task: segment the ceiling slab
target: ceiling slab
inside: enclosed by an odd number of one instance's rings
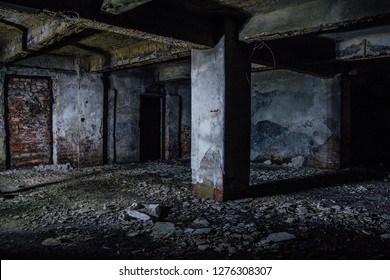
[[[112,29],[119,28],[138,31],[140,35],[144,34],[145,39],[168,43],[174,44],[203,46],[213,46],[215,42],[214,34],[215,30],[214,22],[208,18],[198,16],[191,12],[180,9],[180,7],[166,5],[163,1],[151,1],[119,15],[115,15],[101,12],[102,0],[85,0],[81,1],[71,0],[64,1],[14,0],[12,1],[1,1],[0,3],[12,4],[35,9],[49,13],[58,17],[83,21],[87,20],[95,22],[97,26],[102,25],[108,26]]]

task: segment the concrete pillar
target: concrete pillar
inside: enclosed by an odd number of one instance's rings
[[[5,170],[6,168],[6,138],[5,117],[4,98],[5,78],[5,70],[2,68],[0,68],[0,171]]]
[[[180,146],[179,142],[180,122],[180,96],[173,96],[167,95],[165,98],[165,103],[166,107],[165,114],[165,140],[164,159],[179,159],[179,150]]]
[[[191,159],[193,194],[199,197],[204,197],[220,201],[247,196],[249,189],[250,153],[250,79],[251,73],[249,52],[247,46],[237,41],[237,33],[233,24],[228,21],[225,25],[225,34],[214,48],[207,50],[193,50],[191,75],[192,79],[192,142]]]
[[[116,162],[116,155],[115,138],[116,116],[116,105],[117,93],[115,89],[109,89],[108,92],[107,121],[107,156],[108,164],[115,164]]]

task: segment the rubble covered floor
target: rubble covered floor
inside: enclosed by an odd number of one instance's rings
[[[313,188],[306,191],[244,199],[222,203],[196,198],[191,195],[191,170],[187,161],[176,161],[86,168],[73,170],[68,166],[42,167],[26,170],[12,170],[0,173],[0,252],[3,258],[24,259],[34,258],[47,259],[241,259],[390,259],[390,176],[319,188]],[[265,181],[319,175],[331,176],[333,172],[304,168],[281,167],[252,164],[251,184],[256,185]],[[158,217],[146,213],[150,204],[158,207]]]

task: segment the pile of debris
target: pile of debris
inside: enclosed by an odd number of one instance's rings
[[[191,194],[191,178],[188,163],[178,161],[169,163],[159,162],[139,164],[107,166],[79,169],[65,168],[61,170],[46,168],[0,172],[1,188],[3,192],[11,191],[13,195],[0,197],[0,253],[4,256],[23,258],[147,258],[151,259],[172,258],[266,258],[270,259],[301,258],[368,258],[385,259],[390,257],[390,188],[389,177],[373,180],[313,189],[301,192],[244,199],[219,203],[211,200],[195,198]],[[256,183],[272,180],[328,174],[327,171],[305,168],[278,167],[252,163],[251,180]],[[15,186],[15,181],[25,186],[21,192]]]

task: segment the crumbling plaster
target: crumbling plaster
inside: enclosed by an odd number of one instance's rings
[[[224,164],[224,139],[225,117],[225,85],[224,40],[221,40],[215,48],[201,51],[193,50],[192,55],[192,111],[191,161],[192,175],[192,183],[201,185],[205,191],[214,191],[214,187],[222,190],[223,186]],[[199,194],[203,196],[213,197],[213,193]]]

